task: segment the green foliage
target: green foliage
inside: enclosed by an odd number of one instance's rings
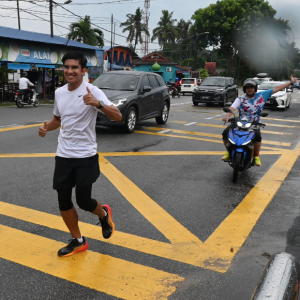
[[[70,24],[69,29],[68,38],[75,41],[84,43],[89,45],[103,47],[104,45],[104,40],[103,42],[104,37],[103,32],[99,29],[97,29],[91,28],[90,16],[84,16],[86,17],[82,20],[81,18],[78,22],[72,23]]]
[[[194,32],[210,32],[206,42],[206,46],[213,46],[226,57],[228,63],[227,68],[227,75],[232,76],[238,74],[239,65],[243,68],[249,68],[254,75],[259,72],[266,72],[273,76],[281,77],[289,73],[299,62],[299,56],[294,44],[287,43],[287,35],[290,28],[287,20],[275,19],[276,12],[268,2],[264,0],[220,0],[204,9],[199,9],[193,14],[192,18],[195,22],[191,29]]]
[[[138,43],[142,44],[143,43],[143,39],[142,34],[145,33],[148,37],[149,35],[148,29],[145,23],[142,23],[143,13],[145,12],[139,8],[137,8],[135,14],[128,14],[126,15],[127,19],[125,22],[121,23],[121,27],[125,26],[125,27],[122,32],[124,33],[124,32],[128,31],[129,33],[128,32],[127,42],[131,44],[134,40],[134,45],[133,50],[134,52]]]
[[[7,72],[6,67],[5,65],[1,65],[0,68],[0,83],[6,82],[7,80]]]
[[[202,79],[202,80],[210,76],[209,75],[209,74],[207,70],[203,68],[201,68],[197,71],[200,71],[200,75]]]
[[[176,25],[175,26],[176,19],[172,19],[173,15],[173,12],[169,13],[170,12],[166,10],[162,10],[162,15],[158,23],[158,27],[154,28],[153,30],[153,34],[151,39],[151,43],[152,42],[158,38],[158,42],[162,49],[163,51],[165,48],[165,44],[168,42],[174,43],[177,37],[178,37],[178,33]]]

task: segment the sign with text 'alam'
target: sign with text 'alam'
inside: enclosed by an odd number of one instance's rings
[[[13,42],[9,42],[5,43],[1,42],[0,45],[0,61],[17,62],[21,63],[54,64],[62,64],[61,59],[66,52],[71,50],[71,49],[70,48],[52,45],[42,46],[36,43],[20,42],[21,43]],[[102,66],[103,56],[101,56],[102,51],[88,50],[84,50],[83,53],[88,61],[87,66]],[[73,48],[72,50],[76,50]]]

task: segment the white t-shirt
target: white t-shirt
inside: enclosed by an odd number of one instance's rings
[[[27,89],[29,85],[30,86],[34,86],[34,84],[30,82],[28,78],[25,77],[21,77],[19,80],[19,89]]]
[[[53,112],[55,116],[61,117],[61,127],[58,139],[58,143],[56,155],[61,157],[70,158],[81,158],[90,157],[96,154],[97,150],[95,125],[97,116],[99,110],[95,107],[85,104],[82,97],[88,93],[86,89],[87,86],[97,100],[102,100],[107,105],[112,105],[103,92],[97,87],[83,81],[81,85],[76,90],[72,91],[68,91],[68,83],[55,91],[55,99]]]

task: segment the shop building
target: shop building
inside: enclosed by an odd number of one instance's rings
[[[47,34],[33,32],[21,30],[0,26],[0,62],[1,66],[0,89],[0,100],[8,100],[17,88],[21,72],[24,71],[28,72],[28,77],[31,82],[36,82],[37,87],[37,91],[44,99],[47,95],[53,99],[58,80],[58,74],[62,69],[62,58],[65,53],[69,51],[81,51],[86,57],[88,61],[88,75],[89,79],[93,79],[99,76],[103,71],[103,61],[104,51],[98,47],[92,46],[57,36],[52,37]]]
[[[172,61],[158,53],[154,52],[147,55],[133,62],[132,70],[138,71],[142,71],[153,72],[160,74],[165,82],[169,82],[171,78],[174,82],[177,77],[180,81],[181,78],[190,77],[191,70],[185,67],[180,66],[177,62]]]
[[[139,58],[137,54],[131,49],[128,47],[120,46],[116,46],[112,48],[109,46],[105,46],[102,48],[104,51],[104,61],[107,61],[108,63],[107,67],[107,71],[114,70],[132,70],[132,61]],[[112,60],[113,60],[113,62],[112,66],[110,65]]]

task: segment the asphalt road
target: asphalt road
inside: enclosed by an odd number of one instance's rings
[[[253,168],[242,174],[235,185],[231,181],[232,169],[220,160],[224,150],[221,140],[223,110],[217,106],[193,106],[189,95],[173,99],[168,124],[158,125],[152,120],[139,123],[134,134],[126,134],[119,128],[97,128],[97,140],[102,174],[93,189],[93,197],[111,206],[117,230],[110,240],[103,239],[95,216],[79,210],[82,232],[89,239],[89,251],[66,258],[58,258],[55,252],[71,238],[60,218],[56,197],[56,192],[52,190],[52,179],[58,131],[48,133],[45,139],[38,137],[38,124],[52,117],[53,105],[18,108],[14,107],[0,108],[0,240],[0,299],[112,299],[231,300],[250,299],[270,255],[286,250],[300,260],[299,173],[300,162],[299,157],[300,95],[296,89],[293,94],[291,107],[285,111],[265,110],[270,114],[263,122],[267,124],[263,132],[262,166]]]

